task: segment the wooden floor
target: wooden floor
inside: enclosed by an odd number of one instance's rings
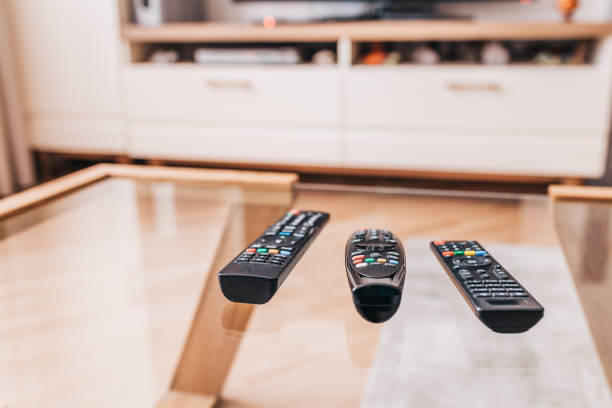
[[[162,209],[154,198],[165,192],[145,195],[128,180],[112,180],[86,190],[74,212],[49,209],[55,216],[41,221],[19,220],[0,233],[0,407],[130,407],[153,406],[166,391],[184,340],[213,249],[227,208],[223,203],[212,201],[205,205],[194,191]],[[343,254],[346,237],[356,229],[367,227],[389,228],[404,240],[417,236],[426,239],[456,239],[475,238],[481,241],[546,245],[557,245],[547,199],[542,196],[527,199],[477,198],[399,194],[299,191],[295,206],[302,209],[319,209],[331,213],[331,220],[272,301],[254,312],[247,334],[228,379],[220,406],[237,407],[269,406],[298,407],[329,406],[358,407],[381,327],[366,323],[354,312],[344,271]]]

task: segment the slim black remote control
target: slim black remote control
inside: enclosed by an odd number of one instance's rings
[[[435,241],[430,244],[432,250],[476,316],[488,327],[495,332],[504,333],[518,333],[527,331],[537,323],[543,316],[544,308],[476,241]]]
[[[354,304],[360,315],[367,320],[374,323],[381,323],[391,318],[399,308],[405,276],[405,257],[403,247],[399,239],[390,232],[382,229],[357,230],[349,239],[346,245],[345,256],[345,266]]]
[[[239,255],[218,273],[220,285],[223,293],[228,300],[241,303],[262,304],[268,302],[272,297],[322,228],[329,219],[329,214],[320,212],[292,210],[271,226]]]

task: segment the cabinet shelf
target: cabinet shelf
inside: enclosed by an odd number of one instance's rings
[[[371,21],[363,22],[296,24],[279,25],[273,28],[268,28],[254,24],[236,24],[211,22],[191,23],[169,23],[156,27],[144,27],[134,24],[123,25],[122,34],[124,40],[131,43],[177,42],[243,42],[247,43],[258,42],[303,42],[336,41],[342,38],[348,38],[354,41],[381,41],[492,40],[531,39],[566,39],[597,38],[612,35],[612,24],[583,23],[516,23],[494,22],[456,21]]]

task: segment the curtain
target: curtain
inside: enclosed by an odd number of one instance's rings
[[[24,118],[20,96],[17,84],[17,78],[11,45],[9,27],[6,9],[6,0],[0,0],[0,196],[7,195],[18,189],[27,188],[35,183],[34,169],[25,133]]]

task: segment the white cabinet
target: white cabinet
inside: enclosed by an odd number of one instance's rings
[[[122,126],[122,108],[120,92],[120,55],[119,20],[117,10],[117,1],[101,0],[10,0],[11,19],[15,34],[18,65],[21,69],[26,112],[32,128],[37,130],[46,129],[43,133],[35,131],[30,135],[33,146],[51,150],[65,150],[67,145],[84,152],[97,152],[101,146],[108,152],[121,152],[116,143],[105,144],[105,140],[115,140],[123,137]],[[74,145],[69,140],[72,136],[52,131],[67,128],[76,129],[71,124],[91,120],[93,131],[79,135],[73,134]],[[100,139],[92,140],[99,125],[106,128],[107,136]],[[48,127],[50,120],[56,123]]]
[[[608,83],[607,74],[596,66],[509,66],[495,67],[458,65],[454,66],[378,67],[354,67],[348,75],[347,81],[348,127],[356,129],[392,129],[453,132],[488,131],[493,138],[496,133],[502,134],[530,132],[534,134],[567,134],[598,137],[607,132],[610,88],[601,85]]]
[[[134,121],[147,120],[241,124],[249,123],[268,124],[289,124],[315,126],[327,125],[337,126],[339,122],[340,83],[338,70],[334,68],[311,66],[254,66],[250,67],[234,66],[223,67],[215,66],[199,66],[195,64],[178,64],[174,66],[158,66],[151,64],[137,64],[127,69],[126,88],[128,115]]]
[[[197,161],[247,163],[294,166],[307,165],[326,165],[335,167],[340,165],[340,75],[337,68],[309,66],[209,67],[190,64],[179,64],[171,67],[146,64],[135,64],[126,71],[126,89],[128,120],[128,154],[137,158],[155,158]]]
[[[348,134],[348,140],[346,152],[346,165],[350,167],[440,172],[450,172],[503,175],[558,177],[600,177],[605,167],[607,148],[607,137],[584,138],[579,135],[544,135],[540,133],[516,133],[496,134],[473,132],[373,131],[350,130]],[[377,154],[364,147],[371,146],[375,140]]]
[[[289,126],[277,126],[273,127],[261,126],[254,127],[228,126],[160,125],[132,124],[129,128],[129,154],[136,158],[161,158],[178,160],[266,164],[273,165],[277,164],[296,167],[303,165],[317,165],[338,166],[340,162],[340,145],[337,131],[320,129],[300,129]]]

